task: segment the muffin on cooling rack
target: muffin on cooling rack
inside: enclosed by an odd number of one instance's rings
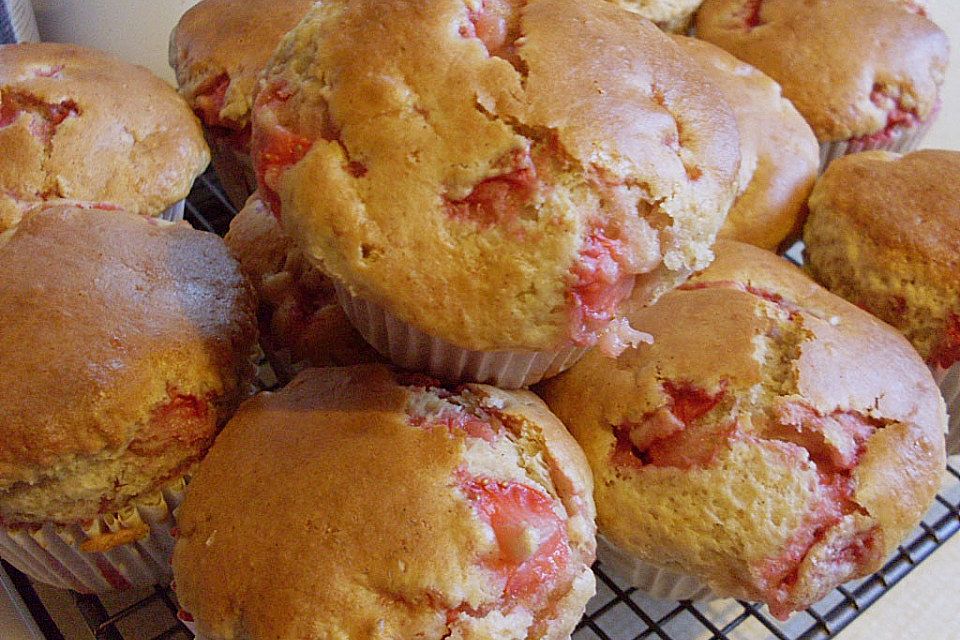
[[[590,471],[579,448],[557,419],[529,391],[506,392],[482,385],[465,385],[451,392],[420,376],[395,375],[381,365],[308,370],[279,392],[264,393],[246,403],[224,430],[195,475],[178,516],[179,531],[173,563],[179,601],[207,640],[323,638],[568,638],[594,591],[594,511]]]
[[[791,100],[812,127],[820,143],[822,168],[838,156],[870,149],[909,151],[918,145],[940,108],[939,89],[944,79],[950,49],[946,34],[927,17],[920,3],[897,0],[705,0],[696,18],[697,36],[718,45],[768,74],[782,85],[784,95]]]
[[[160,583],[170,578],[172,511],[182,498],[184,477],[212,443],[215,434],[249,390],[253,369],[249,359],[256,339],[254,294],[219,237],[178,224],[149,220],[128,212],[66,206],[41,206],[0,237],[0,457],[0,557],[38,581],[87,593]]]
[[[771,250],[795,239],[799,234],[806,211],[806,200],[818,175],[819,157],[817,140],[810,127],[788,99],[783,97],[779,85],[760,71],[707,42],[683,36],[675,36],[675,41],[704,67],[736,114],[740,131],[741,159],[738,195],[719,234],[721,238],[740,241]]]
[[[347,315],[367,340],[396,364],[453,380],[493,381],[508,388],[528,384],[566,368],[605,334],[611,343],[642,338],[614,319],[618,306],[636,284],[637,297],[651,301],[711,261],[711,244],[733,197],[740,151],[734,115],[699,67],[651,23],[601,0],[533,0],[520,9],[505,0],[471,9],[457,0],[431,0],[415,6],[395,0],[333,0],[319,3],[286,38],[267,68],[254,110],[253,149],[262,194],[307,258],[332,277]]]
[[[595,476],[601,560],[604,566],[658,597],[681,599],[714,595],[767,602],[773,614],[782,618],[817,601],[840,583],[875,572],[889,552],[917,525],[936,494],[944,464],[944,407],[930,372],[905,339],[884,323],[819,287],[785,260],[749,245],[720,241],[715,264],[651,307],[628,310],[633,325],[654,335],[655,343],[624,352],[614,364],[593,352],[565,374],[543,385],[542,396],[583,446]]]
[[[176,74],[180,92],[201,119],[207,139],[213,151],[213,165],[228,196],[237,208],[242,207],[247,198],[257,187],[249,153],[250,115],[259,74],[285,33],[294,27],[312,5],[313,0],[202,0],[184,13],[170,37],[169,61]]]
[[[53,199],[110,202],[138,214],[175,219],[183,218],[183,202],[195,179],[208,165],[209,153],[196,118],[172,88],[144,68],[125,63],[111,55],[69,44],[28,43],[0,46],[0,150],[0,231],[16,224],[26,209],[38,202]]]
[[[960,340],[960,152],[923,149],[903,156],[884,152],[861,153],[834,162],[818,183],[810,199],[811,216],[804,231],[808,267],[812,275],[827,288],[877,316],[902,331],[935,372],[951,414],[948,450],[952,453],[960,452]]]
[[[637,14],[652,21],[659,27],[665,31],[675,33],[684,33],[689,29],[695,13],[703,0],[608,0],[624,9]]]
[[[379,356],[353,328],[337,301],[335,291],[331,281],[303,258],[302,254],[282,230],[277,220],[255,193],[232,220],[224,241],[257,291],[259,302],[260,343],[276,373],[288,381],[301,366],[351,365],[380,360]]]

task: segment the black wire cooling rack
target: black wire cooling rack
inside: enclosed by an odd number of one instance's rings
[[[761,605],[731,600],[711,602],[664,602],[651,600],[607,575],[599,563],[594,568],[598,581],[597,592],[573,636],[574,640],[762,640],[823,640],[834,637],[949,539],[960,529],[960,469],[951,463],[944,486],[923,523],[876,574],[838,588],[818,604],[793,616],[787,624],[776,621]],[[46,640],[80,640],[79,636],[63,631],[54,618],[65,617],[56,607],[73,606],[72,619],[80,618],[96,640],[191,640],[192,634],[178,621],[175,595],[163,587],[101,597],[60,593],[52,599],[48,588],[33,585],[31,581],[4,562],[3,566]],[[186,217],[196,228],[224,234],[235,210],[218,185],[215,175],[210,171],[198,180],[186,204]]]

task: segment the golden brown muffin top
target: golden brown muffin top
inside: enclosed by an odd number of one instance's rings
[[[675,40],[703,65],[735,112],[740,132],[741,158],[738,195],[718,236],[774,250],[787,238],[800,230],[806,209],[806,200],[817,177],[819,165],[819,145],[810,127],[788,99],[783,97],[780,86],[761,71],[707,42],[683,36],[675,36]]]
[[[279,223],[255,193],[232,220],[224,240],[257,292],[260,304],[258,313],[261,331],[261,343],[276,368],[287,368],[304,362],[312,366],[343,366],[382,361],[382,357],[354,329],[337,301],[333,283],[303,258],[302,254],[280,227]]]
[[[720,241],[715,264],[651,307],[630,309],[628,316],[635,327],[654,336],[654,343],[624,352],[615,362],[593,352],[565,374],[543,385],[543,397],[583,446],[595,474],[599,530],[614,543],[643,560],[701,578],[719,595],[767,602],[778,617],[806,607],[839,584],[876,571],[888,553],[916,526],[936,493],[944,462],[945,409],[929,370],[905,340],[885,324],[816,285],[785,260],[749,245]]]
[[[397,376],[378,364],[351,368],[308,369],[280,392],[262,394],[246,403],[226,427],[195,476],[178,515],[179,534],[173,562],[179,600],[206,637],[264,639],[389,637],[568,638],[593,591],[594,513],[590,472],[578,446],[541,401],[529,392],[506,392],[482,385],[467,385],[450,392],[418,375]]]
[[[251,353],[256,336],[253,293],[220,238],[182,224],[155,222],[126,212],[53,205],[29,213],[19,225],[4,234],[0,250],[0,357],[4,364],[0,369],[0,517],[9,521],[40,518],[67,520],[96,516],[100,509],[117,508],[129,497],[150,490],[182,471],[204,453],[217,429],[248,390]]]
[[[334,0],[320,3],[284,41],[267,70],[254,115],[253,147],[264,197],[276,211],[282,202],[282,223],[310,260],[351,289],[429,334],[471,350],[552,349],[595,341],[635,279],[645,284],[651,299],[709,262],[711,243],[731,200],[739,157],[735,119],[714,87],[680,49],[649,22],[601,0],[533,0],[520,7],[510,2]]]
[[[0,159],[0,190],[5,196],[31,202],[62,197],[73,200],[112,202],[135,213],[156,216],[187,195],[196,176],[205,169],[210,157],[197,119],[171,87],[144,68],[125,63],[112,55],[70,44],[28,43],[0,47],[0,147],[5,150]]]
[[[814,276],[832,291],[865,308],[902,331],[926,360],[948,366],[960,358],[960,152],[940,150],[921,150],[903,156],[885,152],[870,152],[851,155],[835,162],[819,180],[810,199],[811,218],[804,233],[807,242],[808,264]]]
[[[790,99],[812,127],[820,142],[839,141],[878,133],[902,120],[926,120],[938,106],[939,85],[943,82],[950,50],[946,35],[916,3],[886,0],[706,0],[696,17],[697,36],[718,45],[743,60],[759,68],[781,84],[785,96]]]
[[[313,4],[313,0],[203,0],[185,12],[170,36],[169,64],[175,70],[181,94],[207,125],[242,129],[248,125],[259,74],[284,35],[297,24]]]

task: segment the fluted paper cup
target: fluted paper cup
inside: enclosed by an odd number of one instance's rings
[[[597,557],[606,573],[636,588],[650,597],[665,600],[714,600],[720,598],[708,586],[698,579],[690,575],[666,570],[639,559],[623,550],[602,535],[597,536]]]
[[[422,371],[447,382],[473,382],[490,384],[505,389],[521,388],[554,376],[572,366],[586,353],[587,349],[573,346],[553,351],[474,351],[465,349],[437,337],[432,336],[401,320],[376,303],[354,296],[341,283],[335,283],[338,299],[347,317],[360,334],[379,352],[397,366],[416,371]]]
[[[183,499],[186,483],[185,478],[180,478],[154,493],[140,498],[117,513],[105,514],[88,523],[68,526],[48,523],[42,526],[0,527],[0,556],[23,573],[40,582],[84,593],[98,593],[167,583],[172,577],[170,562],[175,541],[172,532],[174,525],[173,512]]]

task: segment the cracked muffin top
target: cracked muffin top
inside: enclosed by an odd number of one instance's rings
[[[249,131],[249,122],[258,76],[284,35],[299,22],[313,4],[313,0],[203,0],[192,7],[183,15],[170,35],[169,64],[175,70],[180,92],[206,125],[232,131]]]
[[[114,203],[131,212],[153,217],[187,196],[196,176],[206,168],[210,156],[197,120],[175,90],[144,68],[128,64],[109,54],[68,44],[31,43],[0,46],[0,148],[4,149],[0,162],[0,230],[16,223],[23,210],[17,202],[33,202],[57,198]]]
[[[783,96],[779,85],[761,71],[708,42],[684,36],[674,36],[675,41],[703,65],[735,112],[740,130],[741,160],[737,196],[718,237],[744,242],[774,251],[781,243],[798,235],[806,212],[806,200],[815,182],[820,164],[819,149],[816,138],[810,127],[789,100]]]
[[[179,224],[151,220],[123,211],[40,205],[0,238],[0,380],[0,524],[57,522],[71,524],[121,509],[131,500],[148,493],[186,472],[206,452],[216,433],[249,390],[254,371],[250,359],[256,340],[254,294],[219,237]]]
[[[922,150],[902,156],[885,152],[860,153],[835,161],[819,181],[810,199],[811,216],[804,231],[808,267],[815,278],[833,292],[867,310],[902,331],[929,364],[947,368],[960,360],[960,152],[941,150]]]
[[[205,637],[212,639],[287,640],[307,638],[431,638],[568,639],[594,590],[594,511],[590,471],[577,444],[535,395],[470,384],[448,391],[422,376],[395,374],[381,365],[351,367],[306,370],[284,389],[248,400],[224,430],[194,478],[178,516],[179,532],[173,562],[178,598]]]
[[[595,475],[599,531],[623,550],[653,564],[701,578],[720,596],[765,601],[779,618],[812,604],[844,581],[870,574],[917,524],[937,492],[944,463],[945,408],[929,370],[909,344],[892,328],[825,290],[776,255],[744,244],[720,241],[715,264],[651,307],[630,309],[627,315],[636,327],[655,336],[655,343],[624,352],[615,364],[593,352],[565,374],[543,385],[542,396],[583,446]]]
[[[594,343],[633,286],[649,302],[713,259],[710,248],[733,196],[739,159],[738,133],[732,112],[701,69],[651,23],[601,0],[462,1],[333,0],[318,4],[284,40],[267,69],[254,110],[253,155],[262,194],[308,258],[351,290],[427,333],[469,350],[549,349]]]
[[[781,84],[785,96],[790,99],[811,126],[821,142],[838,141],[869,136],[928,119],[939,108],[939,87],[943,82],[948,61],[949,47],[946,34],[928,18],[922,6],[910,0],[705,0],[696,17],[697,36],[715,44],[756,67]]]

